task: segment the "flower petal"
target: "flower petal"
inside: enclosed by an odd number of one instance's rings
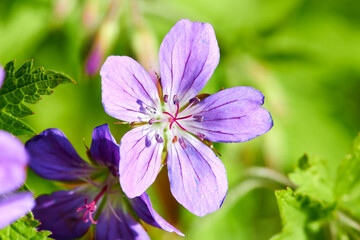
[[[150,125],[145,125],[131,130],[124,135],[121,141],[120,148],[120,165],[119,163],[120,182],[123,192],[130,198],[137,197],[144,193],[149,186],[154,182],[159,172],[161,165],[161,155],[164,147],[164,143],[156,140],[156,131]]]
[[[221,161],[210,148],[188,133],[182,133],[182,135],[176,143],[169,142],[167,146],[168,148],[168,155],[167,162],[171,191],[176,200],[191,212],[198,216],[203,216],[220,208],[226,195],[228,187],[225,167]]]
[[[39,227],[42,230],[48,230],[52,232],[51,237],[55,239],[74,239],[79,238],[86,233],[90,226],[92,222],[84,223],[83,218],[84,212],[76,212],[77,208],[81,207],[84,203],[86,196],[78,193],[74,191],[58,191],[48,195],[43,195],[39,196],[36,200],[36,205],[33,211],[34,217],[42,223]]]
[[[165,37],[160,47],[159,56],[159,64],[161,76],[161,82],[163,89],[163,93],[168,95],[172,100],[174,95],[177,95],[179,101],[181,106],[185,105],[189,100],[197,95],[206,84],[209,79],[212,75],[218,64],[220,58],[218,45],[213,27],[208,23],[192,22],[186,19],[184,19],[177,22],[175,25]]]
[[[134,220],[132,216],[127,213],[123,213],[122,209],[117,208],[112,211],[110,211],[109,207],[105,207],[99,218],[95,231],[95,239],[108,240],[114,240],[112,239],[120,240],[137,240],[150,239],[144,228],[139,223]]]
[[[106,112],[111,116],[118,119],[129,122],[138,121],[147,121],[151,119],[151,114],[155,111],[159,111],[155,108],[159,107],[160,102],[156,86],[149,75],[141,65],[130,57],[122,56],[108,56],[100,71],[102,82],[102,101]]]
[[[48,129],[28,141],[25,146],[29,154],[30,161],[29,165],[37,174],[46,179],[62,181],[70,181],[80,179],[78,178],[87,176],[95,170],[79,156],[62,131],[58,129]]]
[[[25,169],[28,161],[28,156],[26,152],[23,144],[15,137],[9,133],[5,131],[0,131],[0,195],[7,192],[12,191],[20,187],[24,182],[26,177],[26,173]]]
[[[5,73],[4,69],[0,66],[0,89],[2,85],[5,78]]]
[[[273,125],[273,122],[270,113],[265,109],[260,106],[264,103],[264,97],[260,91],[250,87],[233,87],[235,88],[226,89],[216,93],[206,98],[201,102],[189,110],[194,115],[201,116],[203,121],[187,121],[185,125],[187,129],[197,135],[202,134],[205,139],[215,142],[242,142],[247,141],[263,134],[270,130]]]
[[[153,209],[150,198],[149,197],[146,192],[141,195],[141,196],[131,199],[130,200],[131,205],[132,205],[134,210],[139,218],[146,222],[146,223],[169,232],[175,232],[179,235],[182,236],[186,236],[166,221]]]
[[[31,210],[34,206],[35,202],[31,193],[27,192],[22,192],[6,198],[0,200],[0,212],[3,214],[0,214],[0,230],[13,222],[22,217],[26,214],[31,211]]]
[[[109,167],[110,171],[116,176],[118,175],[118,167],[120,156],[119,150],[119,146],[116,142],[115,138],[113,137],[107,124],[105,124],[94,128],[92,136],[92,142],[90,150],[90,154],[95,161],[101,165],[105,165],[105,166]]]

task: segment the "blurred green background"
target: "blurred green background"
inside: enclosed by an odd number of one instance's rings
[[[187,18],[193,21],[209,22],[214,26],[219,45],[221,57],[219,65],[203,92],[213,93],[221,89],[241,85],[254,87],[262,91],[266,97],[264,106],[271,112],[275,125],[269,133],[248,142],[215,145],[227,169],[229,182],[228,196],[220,210],[201,218],[192,215],[180,206],[169,204],[169,192],[165,177],[160,178],[149,191],[157,211],[185,233],[187,239],[268,239],[282,229],[274,189],[280,189],[289,184],[284,176],[293,169],[294,164],[305,153],[326,159],[330,166],[336,166],[350,149],[352,140],[360,129],[360,0],[287,0],[226,0],[218,1],[196,0],[3,0],[0,3],[0,64],[4,66],[8,61],[16,59],[18,68],[25,60],[34,59],[35,65],[66,73],[75,80],[77,85],[60,85],[51,96],[44,96],[42,101],[31,107],[36,114],[25,119],[38,133],[50,127],[60,128],[68,137],[80,154],[85,158],[84,138],[86,144],[90,145],[92,128],[107,122],[117,140],[131,128],[112,124],[118,120],[110,118],[104,111],[101,102],[101,87],[99,73],[87,75],[86,67],[88,58],[98,53],[102,63],[108,55],[127,55],[139,60],[148,71],[157,71],[157,52],[163,37],[179,19]],[[41,179],[29,172],[28,185],[37,194],[48,193],[60,187]],[[183,239],[178,236],[148,227],[149,235],[154,239]],[[24,136],[21,140],[25,141],[32,136]]]

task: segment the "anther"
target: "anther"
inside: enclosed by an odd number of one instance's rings
[[[186,148],[186,144],[183,138],[179,138],[179,142],[182,148],[185,149]]]
[[[163,99],[166,104],[168,101],[168,95],[167,94],[163,96]]]
[[[155,118],[151,118],[148,122],[148,124],[152,125],[156,120]]]
[[[177,95],[174,95],[173,98],[173,102],[175,105],[179,103],[179,101]]]
[[[195,97],[189,100],[190,105],[191,104],[196,104],[200,102],[200,99],[197,97]]]
[[[164,142],[162,137],[158,134],[156,132],[155,137],[156,141],[159,143],[163,143]]]
[[[194,121],[198,122],[202,122],[204,117],[199,115],[195,115],[193,116],[194,120]]]
[[[176,143],[178,139],[177,136],[174,136],[173,141],[172,139],[172,143]]]
[[[156,108],[147,106],[146,108],[150,113],[155,114],[156,112]]]
[[[199,138],[199,139],[203,141],[205,137],[205,135],[201,133],[197,133],[197,135]]]

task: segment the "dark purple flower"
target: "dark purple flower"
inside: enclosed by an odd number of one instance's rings
[[[37,174],[46,179],[62,181],[69,186],[74,186],[70,191],[58,191],[48,195],[42,195],[36,199],[36,206],[33,211],[35,218],[41,222],[40,228],[52,231],[52,237],[56,239],[72,239],[79,238],[87,232],[91,224],[97,224],[95,231],[95,239],[107,240],[118,239],[149,239],[147,233],[136,219],[140,218],[145,222],[162,229],[184,235],[168,223],[155,212],[146,193],[134,199],[128,199],[122,191],[119,184],[118,167],[120,158],[118,146],[107,125],[94,128],[91,146],[87,153],[92,164],[85,162],[76,152],[64,134],[59,129],[48,129],[28,141],[26,147],[30,157],[30,166]]]
[[[27,213],[33,208],[34,202],[32,194],[28,192],[15,193],[13,192],[23,185],[26,177],[26,172],[25,170],[27,165],[28,159],[24,146],[19,140],[7,132],[0,130],[0,213],[0,229],[2,229]],[[0,86],[2,81],[2,80],[0,75]]]
[[[223,163],[207,145],[208,141],[223,142],[240,142],[247,141],[269,131],[273,124],[271,116],[267,110],[261,107],[264,102],[264,97],[260,91],[250,87],[236,87],[220,91],[202,100],[197,95],[205,85],[213,73],[219,62],[219,49],[213,28],[209,23],[192,22],[188,20],[180,20],[165,37],[160,47],[159,56],[159,61],[161,80],[161,86],[157,86],[151,79],[148,73],[134,60],[125,56],[111,56],[107,58],[100,72],[102,79],[102,101],[106,112],[116,118],[140,126],[126,133],[121,141],[120,154],[122,160],[119,165],[120,175],[120,182],[124,192],[131,198],[139,196],[153,183],[161,168],[163,150],[167,151],[168,174],[172,193],[179,203],[196,215],[203,216],[218,209],[221,205],[226,195],[228,187],[226,173]]]

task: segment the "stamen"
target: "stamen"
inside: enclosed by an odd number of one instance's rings
[[[164,142],[162,138],[159,134],[156,133],[155,136],[156,141],[159,143],[163,143]]]
[[[177,136],[174,136],[173,141],[172,139],[172,143],[176,143],[178,139]]]
[[[187,110],[193,106],[195,104],[199,103],[200,101],[200,99],[196,97],[191,99],[190,98],[188,106],[181,112],[186,112],[186,110]]]
[[[99,194],[98,194],[92,202],[88,204],[87,201],[89,199],[85,198],[85,205],[81,207],[80,207],[75,211],[79,212],[84,209],[86,209],[86,210],[83,216],[83,221],[86,222],[91,221],[91,223],[95,224],[99,221],[95,221],[93,218],[93,214],[96,210],[97,208],[96,204],[101,197],[103,196],[107,189],[107,186],[103,187]]]
[[[123,221],[121,219],[113,208],[109,200],[110,199],[107,199],[107,203],[109,208],[114,215],[120,223],[121,222]]]
[[[222,156],[214,147],[212,143],[210,146],[210,148],[220,156]]]
[[[164,102],[167,103],[168,103],[168,97],[169,97],[166,93],[163,97]]]
[[[173,102],[175,105],[178,104],[179,101],[177,95],[174,95],[173,98]]]
[[[114,122],[114,124],[118,124],[122,125],[129,124],[129,122]]]
[[[151,118],[148,122],[151,126],[156,120],[155,118]]]
[[[200,102],[200,99],[197,97],[195,97],[189,100],[190,105],[191,104],[196,104]]]
[[[194,120],[194,121],[198,122],[202,122],[204,117],[199,115],[195,115],[193,116]]]
[[[205,135],[201,133],[197,133],[197,135],[199,138],[199,139],[203,141],[205,137]]]
[[[130,125],[132,127],[141,126],[146,124],[148,122],[131,122]]]
[[[185,149],[186,148],[186,144],[183,138],[179,138],[179,142],[182,148]]]
[[[146,108],[150,113],[155,114],[156,114],[156,108],[150,106],[146,106]]]

